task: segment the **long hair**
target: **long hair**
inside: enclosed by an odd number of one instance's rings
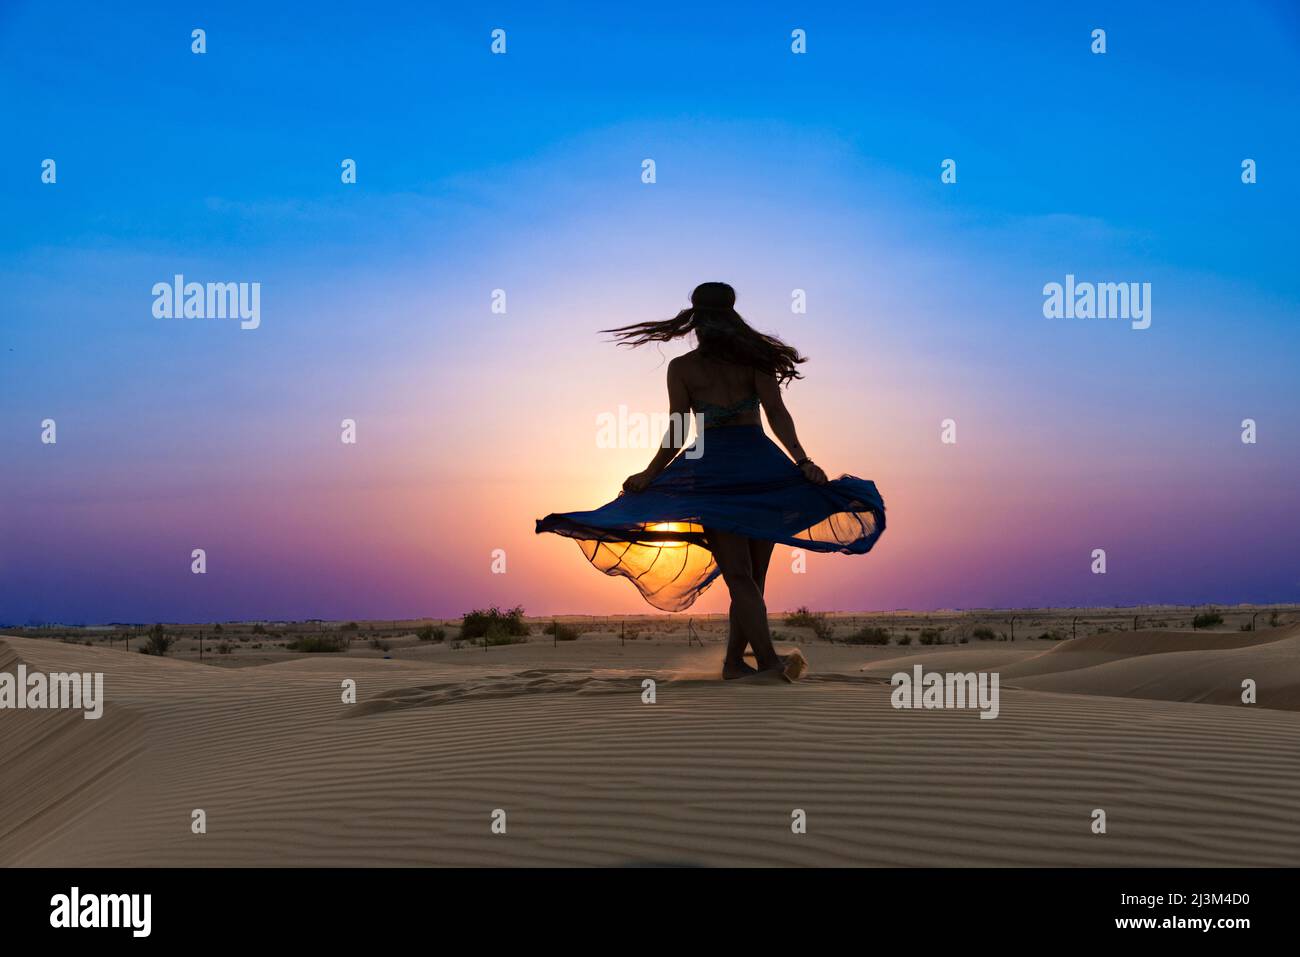
[[[759,332],[750,326],[735,310],[735,291],[729,284],[718,282],[707,282],[698,286],[691,295],[691,307],[682,310],[671,319],[647,321],[600,331],[614,335],[620,345],[635,347],[652,342],[666,342],[695,333],[701,353],[708,357],[751,367],[773,376],[783,385],[802,376],[795,366],[807,361],[796,349],[774,336]]]

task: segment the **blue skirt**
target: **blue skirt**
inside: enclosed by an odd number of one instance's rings
[[[708,545],[706,529],[714,529],[814,551],[862,554],[870,550],[885,529],[884,503],[873,482],[847,475],[821,486],[807,480],[800,469],[765,435],[761,425],[737,425],[706,428],[701,447],[689,446],[641,493],[625,494],[596,510],[551,514],[536,522],[536,532],[551,532],[576,539],[590,563],[608,575],[622,575],[633,582],[650,605],[668,612],[688,608],[720,573]]]

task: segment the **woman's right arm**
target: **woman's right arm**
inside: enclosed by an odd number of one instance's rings
[[[755,372],[756,386],[758,396],[772,430],[809,480],[822,485],[828,481],[825,473],[809,458],[798,439],[793,419],[784,403],[778,379],[769,374]]]

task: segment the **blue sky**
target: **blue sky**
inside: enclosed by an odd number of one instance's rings
[[[1293,478],[1300,445],[1295,227],[1300,18],[1291,4],[1052,4],[855,6],[752,4],[385,6],[145,3],[125,5],[8,3],[0,11],[0,89],[6,117],[0,159],[0,439],[6,447],[0,620],[455,613],[461,601],[526,599],[538,611],[623,606],[539,575],[503,583],[454,567],[386,595],[384,607],[336,599],[340,579],[367,593],[365,557],[319,569],[243,564],[266,588],[231,582],[200,600],[127,569],[110,587],[94,580],[112,546],[60,510],[86,504],[114,535],[138,528],[141,569],[166,564],[147,544],[181,513],[204,517],[190,539],[227,526],[273,534],[274,500],[214,514],[208,502],[247,483],[259,492],[310,487],[362,498],[393,480],[421,483],[439,502],[496,481],[508,497],[523,448],[538,459],[523,469],[557,508],[597,504],[556,493],[584,480],[582,496],[603,496],[622,460],[596,483],[584,457],[554,458],[527,444],[543,433],[585,442],[586,402],[659,401],[658,356],[615,357],[591,334],[602,325],[671,313],[698,280],[727,277],[741,290],[741,312],[780,329],[792,287],[808,288],[816,322],[785,331],[819,362],[817,386],[803,386],[813,432],[854,470],[916,489],[936,475],[958,483],[901,499],[902,518],[869,561],[818,577],[814,597],[835,607],[1197,600],[1295,600],[1296,552],[1254,542],[1263,531],[1300,532]],[[1163,554],[1240,549],[1230,568],[1165,564],[1141,581],[1032,578],[1036,543],[1007,545],[1009,559],[973,583],[924,516],[953,501],[1014,521],[974,491],[989,474],[1050,504],[1089,495]],[[149,322],[147,289],[173,275],[262,281],[268,322],[253,335]],[[1066,275],[1153,282],[1155,322],[1145,333],[1042,319],[1040,287]],[[370,466],[335,474],[314,429],[341,408],[359,410],[382,437]],[[959,408],[980,445],[964,473],[908,441]],[[1147,496],[1193,502],[1198,486],[1214,487],[1220,523],[1209,537],[1181,512],[1156,517],[1127,491],[1144,482]],[[486,550],[500,538],[539,567],[553,560],[529,535],[531,499],[472,549]],[[510,288],[516,325],[487,325],[480,303],[498,285]],[[1253,461],[1236,461],[1235,428],[1244,414],[1266,423]],[[57,465],[32,440],[36,422],[57,411],[63,432]],[[507,410],[525,388],[548,421],[514,424]],[[917,586],[928,561],[948,570],[932,588]],[[357,186],[339,184],[341,158],[358,161]],[[508,55],[488,53],[494,27],[507,30]],[[939,184],[939,163],[957,159],[958,184]],[[808,54],[790,54],[792,28],[808,30]],[[906,551],[909,506],[925,549]],[[58,185],[39,182],[43,158],[58,160]],[[1244,157],[1258,161],[1259,183],[1239,182]],[[639,182],[642,158],[657,160],[658,183]],[[207,30],[207,54],[190,53],[192,28]],[[1089,52],[1095,27],[1107,30],[1107,54]],[[1083,523],[1061,548],[1087,545]]]

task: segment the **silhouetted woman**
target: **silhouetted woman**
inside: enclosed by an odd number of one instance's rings
[[[778,672],[793,681],[807,666],[798,651],[783,658],[776,653],[769,632],[764,595],[765,578],[775,542],[814,551],[868,552],[885,528],[884,504],[873,482],[846,475],[831,482],[803,449],[781,394],[782,386],[801,376],[796,367],[806,361],[794,348],[749,326],[735,310],[735,291],[726,283],[710,282],[695,288],[690,306],[669,320],[644,322],[609,330],[624,346],[666,342],[695,333],[697,348],[669,362],[667,373],[670,415],[676,423],[695,413],[696,442],[685,447],[686,430],[672,428],[646,470],[626,478],[620,498],[593,511],[551,514],[537,522],[537,532],[552,532],[576,539],[591,563],[607,574],[629,577],[652,606],[669,611],[685,610],[720,573],[731,593],[730,632],[723,668],[723,678],[737,678],[760,672]],[[790,454],[788,459],[762,431],[760,404],[774,433]],[[744,663],[745,646],[752,646],[757,670]]]

